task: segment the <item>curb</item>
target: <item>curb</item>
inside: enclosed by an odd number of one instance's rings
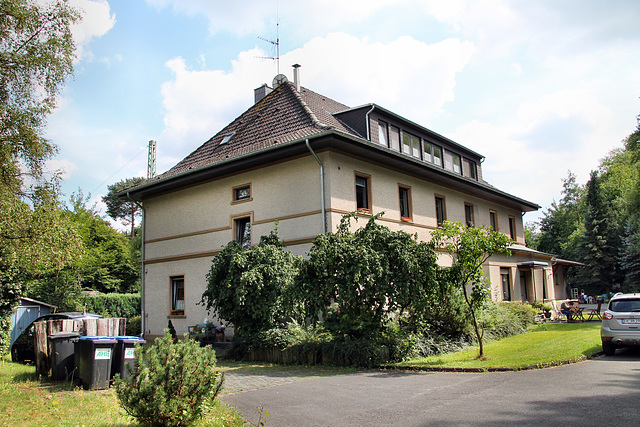
[[[471,368],[443,367],[417,366],[408,366],[398,367],[391,365],[381,365],[377,368],[383,370],[408,371],[429,372],[462,373],[475,373],[498,372],[525,371],[525,370],[542,369],[582,362],[588,360],[594,359],[605,354],[601,351],[589,356],[583,356],[571,359],[560,361],[535,364],[512,368],[506,367]]]

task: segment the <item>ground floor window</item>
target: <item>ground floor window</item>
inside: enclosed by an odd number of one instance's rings
[[[503,301],[511,301],[510,276],[510,268],[500,268],[501,275],[502,291],[502,297]]]
[[[171,315],[184,315],[185,302],[184,281],[184,276],[177,276],[171,278]]]

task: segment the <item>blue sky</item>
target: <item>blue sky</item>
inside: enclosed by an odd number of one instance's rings
[[[69,0],[84,12],[84,21],[73,29],[78,47],[74,78],[66,83],[56,112],[49,118],[45,135],[58,145],[59,153],[49,164],[50,170],[64,169],[63,192],[68,196],[80,188],[103,208],[99,201],[109,185],[127,177],[146,175],[148,140],[158,141],[158,173],[167,170],[252,105],[253,89],[270,82],[277,73],[277,61],[259,58],[275,56],[273,45],[259,38],[275,40],[279,22],[280,72],[292,79],[291,64],[301,63],[301,85],[353,107],[373,102],[452,139],[484,155],[483,178],[500,189],[546,207],[559,198],[563,180],[570,169],[582,184],[610,150],[621,147],[621,140],[635,129],[640,106],[640,29],[640,2],[633,0],[557,0],[524,2],[516,0],[349,0],[297,1],[289,0]],[[525,216],[525,221],[535,221],[543,211]]]

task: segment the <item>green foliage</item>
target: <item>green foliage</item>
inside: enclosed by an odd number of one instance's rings
[[[0,358],[2,358],[7,354],[9,349],[10,341],[11,328],[12,324],[10,316],[2,316],[0,319]]]
[[[126,379],[116,378],[115,387],[118,399],[125,411],[141,423],[149,425],[176,426],[189,425],[199,419],[213,403],[223,384],[223,376],[216,367],[215,351],[209,346],[202,347],[195,341],[186,338],[175,343],[167,330],[163,338],[158,339],[146,349],[136,346],[134,367],[130,373],[130,377]]]
[[[43,3],[30,0],[0,0],[0,169],[0,273],[0,286],[3,290],[0,303],[0,318],[5,317],[24,292],[24,276],[59,269],[78,252],[78,245],[73,230],[60,216],[58,201],[59,187],[57,174],[47,182],[42,175],[44,163],[56,152],[56,147],[43,137],[45,117],[55,109],[56,98],[65,80],[72,72],[74,46],[70,28],[71,24],[79,20],[79,15],[64,1]]]
[[[82,306],[89,312],[99,314],[105,317],[115,317],[130,318],[141,315],[141,295],[137,293],[135,294],[125,294],[109,293],[111,294],[87,295],[83,295],[80,301]]]
[[[609,210],[608,205],[601,190],[601,182],[598,172],[592,171],[590,180],[587,185],[586,210],[584,221],[585,229],[580,250],[580,260],[585,263],[585,267],[579,271],[578,276],[581,286],[590,293],[603,293],[609,289],[620,290],[620,281],[618,275],[618,266],[616,260],[618,249],[620,244]]]
[[[565,259],[577,259],[577,249],[581,233],[584,214],[584,188],[576,183],[576,175],[569,172],[567,178],[563,180],[562,198],[557,204],[554,200],[551,206],[543,213],[543,217],[540,222],[540,233],[536,239],[536,249],[543,252],[553,254]]]
[[[432,244],[417,241],[417,237],[404,232],[393,232],[375,222],[379,216],[372,216],[367,224],[354,232],[350,231],[350,221],[358,216],[351,214],[343,217],[336,233],[327,233],[317,236],[309,253],[309,259],[303,262],[302,270],[298,279],[297,294],[303,303],[306,316],[314,322],[320,313],[326,320],[327,327],[336,333],[355,339],[376,337],[383,329],[391,313],[410,309],[416,303],[430,296],[435,285],[436,259]]]
[[[483,307],[479,317],[484,329],[491,338],[500,338],[524,333],[528,327],[534,324],[534,318],[537,313],[537,309],[528,304],[509,302],[495,302],[487,301]]]
[[[83,303],[80,292],[85,288],[102,292],[116,292],[125,293],[138,291],[140,282],[140,271],[137,259],[132,256],[131,242],[126,236],[113,229],[110,224],[101,218],[94,207],[87,207],[88,198],[80,191],[70,197],[70,208],[60,211],[61,218],[79,238],[80,251],[61,268],[53,269],[29,276],[28,296],[57,306],[61,310],[82,310]]]
[[[258,245],[250,249],[244,249],[236,242],[231,242],[214,258],[207,280],[208,286],[201,299],[208,309],[213,309],[219,317],[233,324],[237,335],[249,335],[273,328],[278,325],[288,316],[295,316],[298,310],[292,298],[292,289],[301,259],[284,250],[284,243],[277,238],[277,232],[272,232],[269,236],[263,237]]]
[[[126,327],[126,335],[129,336],[140,336],[141,334],[141,321],[142,319],[140,315],[139,315],[128,319]]]
[[[120,219],[131,227],[130,236],[133,237],[135,228],[135,219],[139,215],[141,208],[136,202],[125,197],[118,197],[117,194],[128,188],[138,185],[145,181],[145,178],[139,177],[135,177],[122,180],[114,184],[108,186],[108,191],[107,195],[102,197],[103,202],[107,205],[107,213],[112,219],[116,220]]]
[[[463,294],[479,345],[479,357],[483,356],[483,330],[476,313],[483,305],[489,293],[489,289],[484,271],[483,265],[488,258],[495,253],[511,254],[507,249],[511,242],[508,237],[488,227],[468,227],[458,222],[445,221],[441,227],[432,233],[433,242],[438,246],[447,250],[453,262],[448,275],[448,280],[462,289]]]

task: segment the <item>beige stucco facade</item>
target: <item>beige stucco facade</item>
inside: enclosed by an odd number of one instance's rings
[[[285,241],[289,250],[298,255],[305,255],[310,248],[313,238],[322,231],[320,164],[309,154],[212,180],[144,200],[145,218],[145,308],[145,334],[150,337],[160,335],[170,319],[179,334],[186,333],[188,326],[200,323],[205,319],[220,321],[199,304],[206,285],[206,278],[213,258],[229,241],[234,240],[234,220],[249,216],[251,225],[251,243],[255,244],[277,227],[279,237]],[[436,228],[435,195],[446,198],[446,220],[465,222],[465,203],[473,206],[475,226],[490,226],[489,212],[493,211],[497,216],[499,231],[509,234],[509,216],[516,222],[516,243],[524,245],[524,232],[521,212],[489,201],[477,194],[464,193],[383,165],[364,161],[341,152],[325,150],[317,153],[324,168],[326,222],[328,231],[335,231],[343,214],[356,211],[355,176],[361,174],[368,176],[370,184],[371,214],[384,213],[380,221],[391,229],[417,233],[420,240],[428,240],[430,231]],[[530,254],[515,254],[511,257],[492,257],[486,269],[492,285],[492,299],[503,300],[501,269],[509,269],[511,300],[537,300],[555,298],[554,278],[551,265],[542,268],[524,269],[518,265],[531,259]],[[184,314],[171,314],[171,281],[172,277],[184,277]],[[411,221],[401,220],[398,194],[399,186],[410,189]],[[234,202],[234,188],[250,186],[250,198]],[[451,264],[448,255],[440,254],[441,265]],[[363,213],[359,225],[363,225],[369,216]],[[542,283],[548,289],[542,294]]]

